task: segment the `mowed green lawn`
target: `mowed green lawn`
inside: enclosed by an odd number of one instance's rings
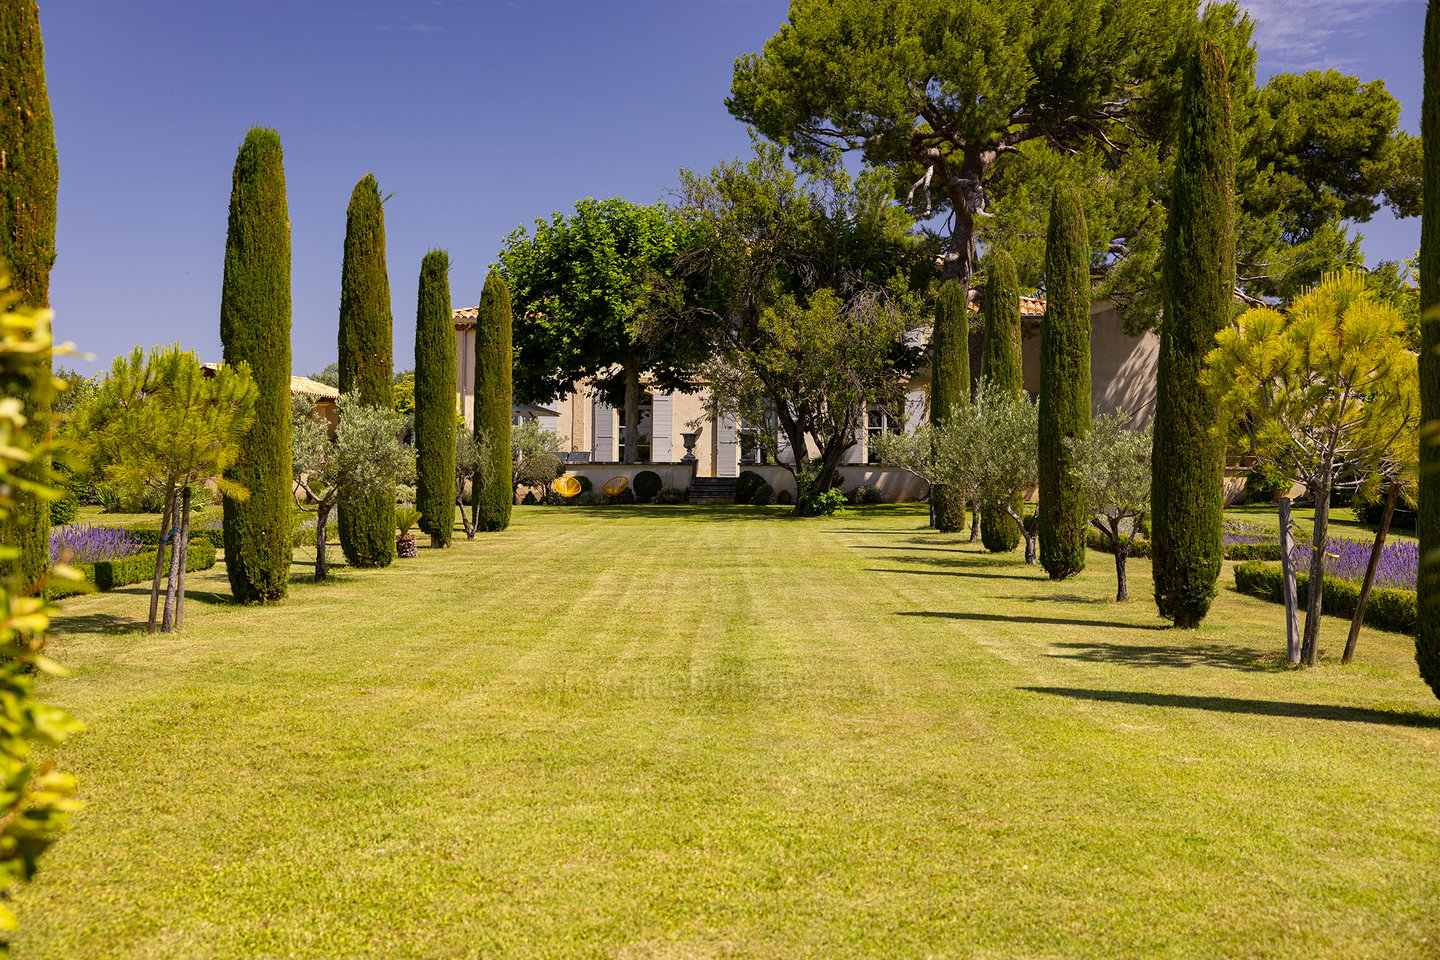
[[[1235,594],[1227,570],[1213,614],[1198,633],[1164,630],[1152,611],[1148,562],[1131,563],[1132,603],[1112,604],[1113,564],[1099,553],[1080,579],[1052,585],[1035,569],[926,530],[920,508],[872,508],[827,520],[792,522],[780,510],[680,508],[518,509],[512,529],[320,587],[297,581],[286,603],[265,609],[226,606],[223,571],[194,576],[184,635],[138,635],[144,588],[68,601],[52,650],[74,673],[44,690],[91,726],[61,757],[81,777],[86,808],[19,900],[18,958],[902,957],[1011,958],[1157,957],[1432,958],[1440,954],[1440,705],[1417,677],[1408,637],[1366,630],[1355,665],[1283,670],[1280,608]],[[1347,624],[1327,621],[1322,648],[1336,655]]]

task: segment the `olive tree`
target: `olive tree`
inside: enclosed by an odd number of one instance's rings
[[[1081,437],[1067,440],[1075,467],[1081,501],[1092,525],[1108,538],[1114,553],[1117,581],[1116,601],[1128,601],[1126,565],[1140,531],[1140,521],[1149,509],[1151,486],[1151,456],[1153,440],[1150,426],[1140,430],[1129,429],[1129,414],[1121,412],[1095,418],[1088,433]]]
[[[298,394],[292,401],[293,460],[296,486],[306,495],[305,508],[316,513],[316,551],[315,580],[328,578],[327,550],[328,525],[331,512],[338,507],[342,512],[353,505],[367,510],[378,495],[393,489],[397,483],[411,483],[415,467],[414,449],[401,441],[405,417],[396,410],[368,405],[354,392],[341,395],[338,402],[339,420],[332,439],[327,419],[317,412],[313,399]]]
[[[972,490],[983,510],[994,510],[1013,519],[1024,538],[1026,563],[1037,563],[1037,525],[1023,515],[1027,494],[1039,484],[1038,403],[1026,395],[1017,396],[1007,386],[982,378],[971,401],[956,405],[943,425],[934,428],[932,472],[960,490]]]

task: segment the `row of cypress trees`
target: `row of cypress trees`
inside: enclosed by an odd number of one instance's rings
[[[968,402],[971,394],[968,307],[964,290],[958,281],[951,279],[942,285],[937,295],[935,319],[930,343],[932,373],[931,396],[931,423],[942,424],[957,404]],[[934,527],[941,532],[956,532],[963,527],[966,506],[963,494],[938,484],[931,492],[932,520]]]
[[[414,425],[417,459],[416,508],[420,513],[419,528],[431,536],[432,547],[447,547],[451,540],[455,507],[456,418],[453,405],[457,387],[457,361],[448,273],[450,260],[444,250],[431,250],[422,260],[418,289],[415,346],[415,392]]]
[[[246,603],[273,603],[286,595],[291,553],[291,318],[289,222],[280,138],[274,130],[254,128],[241,145],[233,174],[221,310],[221,335],[226,363],[249,362],[259,388],[255,422],[246,442],[246,455],[229,476],[250,491],[249,499],[224,501],[224,535],[227,571],[235,598]],[[417,301],[416,342],[416,388],[417,498],[422,526],[437,547],[449,544],[455,504],[456,356],[446,253],[435,249],[422,260]],[[347,211],[338,331],[340,390],[376,407],[393,407],[392,313],[386,260],[383,203],[375,176],[367,174],[355,185]],[[509,295],[494,271],[486,281],[477,345],[476,431],[489,437],[498,482],[476,485],[482,530],[502,530],[509,522],[511,381]],[[383,567],[395,559],[394,490],[341,507],[338,522],[342,550],[353,567]]]
[[[288,585],[291,550],[291,269],[289,222],[281,143],[277,131],[258,127],[249,131],[239,150],[233,174],[219,325],[225,363],[248,362],[258,389],[254,422],[244,445],[245,453],[227,473],[227,478],[249,490],[248,500],[226,497],[223,504],[223,533],[227,574],[234,597],[242,603],[269,603],[284,597]]]
[[[1180,127],[1162,269],[1165,293],[1157,376],[1157,392],[1152,461],[1152,561],[1156,602],[1161,615],[1179,627],[1198,627],[1213,601],[1222,562],[1224,440],[1217,430],[1220,409],[1199,382],[1207,354],[1230,317],[1234,282],[1234,150],[1227,65],[1218,47],[1207,39],[1191,50],[1181,91]]]
[[[369,173],[354,186],[348,207],[342,267],[338,343],[340,393],[356,393],[365,405],[387,409],[393,407],[393,365],[391,300],[385,253],[385,228],[382,201],[376,179]],[[394,488],[375,493],[364,502],[349,502],[341,510],[338,523],[341,547],[348,561],[356,567],[384,567],[395,559],[394,512]]]
[[[1085,531],[1088,520],[1078,483],[1072,447],[1065,441],[1082,437],[1089,431],[1091,418],[1090,325],[1090,244],[1080,193],[1071,185],[1061,185],[1053,192],[1046,246],[1046,317],[1041,329],[1038,451],[1039,457],[1039,498],[1036,517],[1041,564],[1052,579],[1059,580],[1078,574],[1085,566]]]
[[[1006,389],[1018,399],[1024,391],[1023,375],[1021,318],[1018,283],[1013,258],[1001,249],[988,256],[985,294],[982,312],[984,326],[982,356],[982,376]],[[986,549],[995,552],[1013,551],[1019,544],[1021,532],[1009,516],[993,510],[985,510],[981,516],[981,542]],[[1016,513],[1023,516],[1023,503],[1016,503]]]
[[[1234,151],[1227,66],[1216,44],[1202,39],[1192,48],[1181,91],[1181,124],[1163,263],[1166,296],[1159,361],[1152,476],[1152,534],[1156,603],[1161,614],[1181,628],[1199,626],[1215,594],[1222,558],[1224,445],[1218,430],[1218,407],[1201,386],[1200,373],[1216,334],[1229,320],[1234,278]],[[1037,517],[1041,562],[1052,580],[1072,576],[1084,569],[1086,522],[1067,439],[1085,435],[1091,422],[1090,343],[1090,246],[1081,197],[1073,186],[1057,185],[1052,197],[1045,263],[1047,310],[1040,341],[1039,498]],[[988,258],[984,304],[984,376],[1021,391],[1019,298],[1013,262],[1003,251],[993,251]],[[957,353],[950,301],[943,288],[937,306],[933,407],[938,416],[968,388],[968,368],[963,381],[953,372]],[[1437,613],[1422,630],[1421,666],[1440,690],[1440,584],[1429,595]],[[1020,534],[1010,519],[987,512],[982,521],[983,543],[993,551],[1014,550]],[[1440,363],[1428,360],[1431,420],[1440,416]],[[1436,470],[1429,519],[1432,541],[1440,543],[1440,472]],[[1427,35],[1427,57],[1440,57],[1440,32],[1432,6]],[[939,530],[959,529],[943,496],[935,512]],[[1440,139],[1440,107],[1428,102],[1434,135]],[[1427,169],[1427,189],[1440,197],[1440,175]],[[1437,266],[1429,275],[1440,275],[1440,242],[1429,245]],[[1426,328],[1435,345],[1440,346],[1440,323]]]
[[[1440,157],[1440,3],[1429,0],[1424,35],[1424,81],[1421,124],[1423,154],[1431,160],[1424,165],[1420,263],[1421,344],[1419,354],[1419,379],[1422,423],[1433,424],[1440,420],[1440,285],[1440,163],[1433,158]],[[1424,566],[1419,577],[1416,658],[1420,673],[1436,694],[1440,697],[1440,574],[1434,557],[1440,549],[1440,438],[1432,436],[1421,444],[1417,520],[1420,552]]]
[[[0,167],[0,257],[12,272],[11,287],[24,307],[45,308],[49,306],[49,276],[55,260],[56,209],[58,188],[58,161],[44,66],[44,50],[37,3],[32,0],[0,3],[0,143],[5,151]],[[19,561],[9,568],[25,584],[37,583],[48,571],[50,514],[48,501],[26,496],[0,534],[5,545],[20,549]],[[0,384],[5,396],[24,398],[29,429],[37,440],[48,430],[46,410],[35,402],[30,382]],[[42,461],[17,472],[28,479],[45,483],[49,468]],[[49,374],[47,366],[39,375]]]

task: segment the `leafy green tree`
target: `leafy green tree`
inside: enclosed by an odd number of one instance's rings
[[[387,494],[399,482],[405,482],[416,469],[415,449],[400,441],[404,418],[399,412],[366,404],[355,394],[342,394],[338,401],[339,420],[332,440],[328,420],[316,410],[314,399],[297,394],[292,402],[295,483],[306,496],[305,508],[316,513],[316,580],[328,579],[327,545],[330,513],[338,507],[342,513],[348,504],[368,504],[377,494]]]
[[[486,280],[477,314],[475,367],[474,431],[477,442],[489,439],[489,462],[485,471],[477,469],[474,481],[474,521],[476,529],[483,532],[503,531],[509,525],[513,503],[512,462],[510,457],[513,396],[512,312],[509,290],[500,273],[492,269]]]
[[[97,393],[101,375],[87,376],[69,368],[61,367],[54,372],[55,379],[63,384],[63,388],[52,401],[51,410],[62,423],[68,423],[75,414],[93,400]]]
[[[678,322],[682,299],[675,271],[676,257],[690,245],[690,227],[666,204],[642,206],[621,199],[597,200],[587,198],[577,202],[574,214],[536,221],[533,236],[521,228],[508,235],[498,261],[519,318],[515,331],[517,393],[526,401],[545,402],[585,380],[607,402],[622,404],[627,425],[638,423],[643,379],[664,390],[690,390],[705,349],[697,326]],[[623,462],[638,461],[638,430],[626,430]]]
[[[945,244],[944,277],[967,281],[976,261],[977,225],[985,218],[992,185],[1007,166],[1023,162],[1027,143],[1073,152],[1094,144],[1114,154],[1137,133],[1142,136],[1166,94],[1177,46],[1195,30],[1195,0],[955,0],[945,3],[902,0],[881,4],[852,0],[794,0],[787,22],[760,53],[737,59],[727,108],[766,136],[808,153],[859,149],[869,163],[913,179],[910,197],[920,196],[919,215],[933,213],[932,196],[940,194],[954,219]]]
[[[456,494],[455,480],[457,359],[448,274],[449,260],[445,251],[432,250],[422,260],[417,305],[414,388],[415,406],[415,444],[417,456],[416,508],[420,511],[419,529],[431,535],[433,547],[448,547],[453,532]]]
[[[1075,188],[1058,185],[1054,191],[1047,243],[1046,283],[1047,303],[1040,344],[1039,447],[1040,478],[1037,517],[1041,564],[1054,581],[1074,576],[1084,569],[1086,520],[1076,464],[1067,441],[1084,437],[1091,424],[1090,327],[1090,252],[1082,204]]]
[[[558,455],[560,444],[558,436],[553,432],[545,430],[534,420],[527,420],[512,429],[511,443],[512,449],[512,497],[522,487],[538,487],[547,490],[549,484],[564,472],[563,464]]]
[[[845,452],[856,443],[870,404],[898,408],[906,375],[918,365],[919,354],[904,343],[904,330],[918,325],[922,302],[909,289],[910,270],[923,258],[906,214],[893,203],[885,177],[869,171],[853,181],[838,162],[805,162],[793,170],[777,148],[759,144],[754,160],[718,164],[706,178],[681,170],[680,207],[696,226],[699,238],[681,266],[716,341],[715,354],[705,370],[718,412],[752,425],[774,423],[779,434],[759,429],[757,437],[768,454],[792,472],[803,491],[796,501],[797,515],[807,512],[807,489],[826,491]]]
[[[982,310],[983,324],[982,376],[1018,397],[1024,393],[1021,320],[1018,285],[1014,260],[1006,250],[994,250],[986,256],[986,283]],[[1018,544],[1022,535],[1009,514],[1020,514],[1024,508],[1023,498],[1014,504],[1010,512],[993,510],[981,512],[981,542],[990,552],[1011,552]]]
[[[368,174],[354,187],[348,209],[342,271],[339,334],[339,391],[358,395],[360,402],[379,409],[393,409],[392,309],[385,257],[385,231],[382,201],[375,176]],[[394,490],[375,490],[367,498],[348,502],[339,512],[340,545],[349,563],[357,567],[384,567],[393,562],[395,554],[394,519]]]
[[[25,305],[43,308],[49,306],[49,275],[55,259],[55,243],[58,164],[44,65],[43,39],[36,0],[8,0],[0,6],[0,142],[4,152],[0,162],[0,260],[10,264],[12,289]],[[4,539],[21,547],[19,563],[28,582],[38,582],[48,568],[49,500],[34,497],[12,512],[4,528]],[[25,381],[5,382],[5,395],[24,400],[31,436],[39,440],[47,431],[47,409],[36,400],[49,395],[49,389],[34,389]],[[43,456],[18,469],[18,476],[41,484],[48,482],[48,460]],[[49,367],[29,366],[20,369],[48,378]]]
[[[416,370],[407,370],[396,374],[394,378],[393,403],[393,408],[403,416],[407,417],[414,414],[416,407]]]
[[[249,492],[249,499],[227,498],[224,504],[225,563],[232,593],[242,603],[271,603],[286,596],[292,552],[290,522],[291,505],[289,415],[291,364],[291,251],[282,148],[275,130],[251,128],[239,150],[232,178],[220,318],[220,329],[225,365],[247,364],[257,388],[254,420],[245,443],[247,455],[228,465],[227,481]]]
[[[1377,302],[1368,292],[1362,273],[1336,274],[1294,302],[1287,316],[1271,308],[1252,308],[1218,335],[1218,346],[1208,355],[1204,377],[1206,389],[1220,400],[1223,411],[1261,463],[1273,467],[1280,476],[1305,485],[1316,505],[1310,583],[1322,584],[1331,495],[1338,486],[1359,484],[1415,425],[1403,412],[1412,406],[1401,393],[1416,379],[1416,356],[1405,348],[1403,316],[1394,306]],[[1291,656],[1313,666],[1317,659],[1322,590],[1310,592],[1301,647]]]
[[[164,505],[151,592],[149,631],[155,630],[167,549],[169,543],[168,579],[161,629],[168,633],[183,626],[184,589],[192,493],[199,484],[213,485],[229,500],[246,499],[251,493],[233,479],[235,466],[253,436],[259,390],[245,361],[224,364],[212,374],[202,368],[196,355],[175,346],[146,353],[137,347],[129,357],[116,358],[110,374],[101,382],[96,399],[86,407],[80,433],[87,439],[86,455],[105,479],[128,491],[146,487],[162,492]]]
[[[1116,602],[1128,600],[1127,562],[1140,531],[1140,520],[1149,510],[1153,437],[1150,427],[1136,431],[1128,428],[1129,414],[1121,412],[1095,418],[1088,433],[1078,438],[1067,438],[1079,482],[1081,499],[1090,523],[1109,539],[1115,558],[1117,581]]]
[[[1230,316],[1234,275],[1234,165],[1227,69],[1218,46],[1202,40],[1189,55],[1182,95],[1182,124],[1175,167],[1164,261],[1165,319],[1161,329],[1154,430],[1152,556],[1156,602],[1161,616],[1184,628],[1197,627],[1207,613],[1215,593],[1222,560],[1221,532],[1224,441],[1217,431],[1220,409],[1201,384],[1207,355]]]
[[[0,562],[4,562],[4,615],[0,623],[0,712],[7,720],[0,728],[0,763],[5,785],[5,816],[0,821],[0,888],[9,891],[35,877],[40,858],[68,827],[70,815],[77,810],[76,779],[37,754],[55,748],[85,727],[63,710],[35,700],[35,689],[43,674],[60,675],[64,670],[45,654],[45,633],[55,612],[19,569],[19,546],[0,543]],[[20,292],[11,289],[8,268],[0,258],[0,382],[31,384],[33,405],[44,410],[54,386],[50,377],[52,345],[48,310],[23,304]],[[58,497],[59,491],[24,477],[19,471],[36,459],[49,456],[50,439],[31,437],[21,403],[0,404],[0,524],[5,524],[26,501]],[[8,905],[0,902],[0,953],[8,953],[9,937],[19,922]],[[49,576],[77,581],[80,573],[61,563]]]
[[[1273,75],[1257,92],[1256,107],[1244,128],[1237,128],[1241,170],[1253,171],[1237,184],[1237,256],[1242,285],[1249,296],[1290,299],[1318,281],[1324,271],[1365,265],[1358,238],[1349,235],[1346,225],[1367,223],[1384,203],[1398,216],[1413,216],[1420,211],[1420,139],[1399,130],[1400,105],[1379,80],[1366,83],[1335,70]]]
[[[1199,32],[1218,44],[1227,65],[1236,151],[1236,296],[1256,305],[1263,298],[1291,299],[1332,270],[1364,266],[1359,240],[1349,227],[1366,222],[1384,204],[1401,217],[1419,213],[1420,141],[1398,129],[1399,105],[1379,81],[1368,83],[1330,71],[1273,75],[1264,87],[1254,88],[1253,24],[1234,3],[1212,3],[1201,10]],[[1161,315],[1160,256],[1169,203],[1178,121],[1179,56],[1174,58],[1136,102],[1136,117],[1125,132],[1106,134],[1116,149],[1098,140],[1063,152],[1033,141],[1021,145],[1008,162],[998,162],[987,188],[987,217],[976,224],[983,243],[1007,248],[1015,255],[1022,283],[1039,284],[1043,270],[1043,242],[1050,190],[1057,181],[1081,185],[1093,249],[1107,252],[1106,262],[1097,266],[1096,297],[1114,301],[1132,330],[1153,327]]]
[[[942,285],[936,299],[934,324],[930,344],[932,378],[930,402],[932,423],[941,423],[954,405],[968,400],[970,392],[969,320],[966,293],[960,283],[950,279]],[[943,485],[931,487],[932,523],[940,532],[954,532],[963,528],[965,508],[963,492],[950,490]]]
[[[1424,166],[1421,247],[1419,261],[1421,322],[1419,360],[1420,416],[1427,433],[1420,449],[1417,525],[1422,561],[1426,565],[1418,584],[1418,602],[1416,658],[1421,674],[1436,695],[1440,697],[1440,567],[1436,567],[1440,552],[1440,369],[1440,164],[1431,163]],[[1435,0],[1429,0],[1424,35],[1424,89],[1421,130],[1426,154],[1440,157],[1440,11]]]
[[[308,379],[316,381],[338,389],[340,380],[339,369],[339,364],[333,361],[319,372],[311,374]]]

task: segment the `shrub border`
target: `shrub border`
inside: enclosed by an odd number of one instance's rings
[[[1416,593],[1412,591],[1376,588],[1372,590],[1367,604],[1365,622],[1369,626],[1410,635],[1416,635],[1418,621]],[[1238,592],[1276,603],[1283,602],[1283,583],[1280,564],[1260,561],[1239,563],[1233,571]],[[1352,617],[1358,604],[1360,585],[1327,576],[1323,584],[1322,611],[1327,614],[1348,618]],[[1308,598],[1308,573],[1296,572],[1297,602],[1303,608]]]

